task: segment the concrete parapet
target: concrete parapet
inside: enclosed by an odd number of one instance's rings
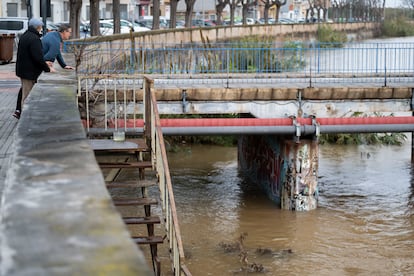
[[[0,262],[0,275],[151,275],[142,252],[132,241],[126,228],[114,206],[104,184],[104,180],[82,126],[76,100],[76,93],[69,73],[65,77],[54,74],[43,74],[27,99],[23,108],[23,112],[15,133],[14,150],[5,184],[5,189],[1,202]]]

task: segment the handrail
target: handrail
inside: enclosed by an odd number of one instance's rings
[[[84,76],[78,75],[78,90],[79,104],[84,105],[86,114],[85,128],[89,134],[90,126],[94,120],[99,120],[98,125],[107,132],[108,131],[112,132],[120,130],[127,132],[127,119],[130,114],[127,110],[133,111],[133,125],[130,129],[133,135],[143,132],[145,139],[151,146],[151,160],[153,168],[157,171],[162,210],[165,217],[165,226],[168,240],[168,244],[172,259],[174,275],[178,275],[191,276],[190,272],[184,263],[184,253],[173,192],[167,157],[155,94],[152,88],[154,83],[152,79],[145,77],[142,79],[134,75],[112,76],[106,75]],[[138,103],[135,95],[142,90],[144,125],[140,124],[135,124],[137,117],[141,115],[136,113]],[[93,103],[100,99],[104,100],[104,104],[92,116],[89,108],[91,98]],[[85,93],[82,93],[83,88]]]
[[[157,170],[162,209],[165,216],[165,225],[173,266],[174,275],[180,275],[191,276],[190,272],[184,263],[185,257],[181,238],[181,234],[178,219],[173,192],[170,174],[163,136],[161,128],[160,119],[155,94],[153,88],[153,80],[145,76],[143,85],[144,91],[144,119],[145,123],[144,130],[144,134],[147,138],[150,137],[152,159],[151,159],[153,166]]]
[[[94,45],[100,51],[90,51],[84,54],[85,58],[77,71],[83,74],[133,74],[150,75],[154,78],[198,78],[230,79],[239,78],[249,78],[270,80],[275,79],[279,82],[285,82],[292,78],[294,82],[310,83],[321,82],[371,83],[380,81],[385,87],[389,82],[404,83],[412,80],[414,67],[411,61],[406,59],[414,54],[414,43],[364,43],[330,44],[298,42],[282,44],[278,43],[234,44],[217,43],[209,45],[202,44],[170,45],[159,46],[146,44],[136,44],[132,46],[113,42],[112,48],[106,48],[99,44]]]

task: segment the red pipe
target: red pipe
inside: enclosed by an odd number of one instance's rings
[[[290,118],[262,118],[264,119],[256,118],[180,118],[176,119],[161,119],[161,127],[212,127],[245,126],[289,126],[293,125],[293,120]],[[392,117],[357,117],[335,118],[316,118],[316,121],[321,125],[364,125],[387,124],[414,124],[414,116],[408,116]],[[312,118],[297,118],[297,122],[301,125],[312,125]],[[135,127],[143,127],[144,123],[142,119],[135,119]],[[127,128],[134,128],[134,119],[127,119]],[[124,128],[124,120],[118,119],[118,128]],[[110,121],[108,127],[113,128],[115,125],[113,121]]]

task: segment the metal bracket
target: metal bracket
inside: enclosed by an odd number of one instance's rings
[[[183,113],[187,113],[188,106],[187,97],[187,93],[185,89],[182,92],[182,105]]]
[[[312,119],[312,125],[316,126],[315,127],[315,133],[314,138],[317,142],[319,140],[320,132],[320,123],[316,120],[316,116],[312,115],[308,116]]]
[[[298,123],[295,116],[290,116],[291,120],[292,118],[292,123],[295,127],[295,132],[294,141],[297,143],[299,143],[300,138],[301,134],[301,128],[300,123]]]
[[[302,105],[303,105],[302,98],[302,94],[303,90],[301,89],[299,89],[297,93],[298,108],[297,115],[298,117],[302,117],[303,112]]]

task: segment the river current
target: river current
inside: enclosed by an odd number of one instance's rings
[[[268,199],[260,188],[246,179],[237,167],[237,148],[206,145],[186,145],[181,151],[168,153],[168,158],[187,265],[194,276],[259,275],[286,275],[351,276],[358,275],[399,276],[414,275],[414,172],[411,160],[411,138],[403,146],[331,145],[321,145],[319,149],[319,200],[317,209],[309,212],[295,212],[281,209]],[[170,275],[169,253],[160,248],[163,275]],[[408,43],[414,41],[414,37],[407,38],[375,39],[364,42]],[[248,267],[260,268],[263,272],[246,273]],[[242,247],[238,246],[242,238]]]
[[[294,212],[281,209],[268,199],[261,189],[243,177],[237,167],[237,151],[235,147],[226,147],[199,145],[186,146],[183,151],[168,154],[177,208],[188,266],[193,275],[247,275],[241,267],[263,267],[264,273],[249,273],[248,275],[414,275],[414,189],[411,159],[411,140],[402,146],[363,146],[321,145],[319,155],[319,208],[309,212]],[[241,258],[239,250],[230,250],[244,236],[242,244],[245,258]]]

